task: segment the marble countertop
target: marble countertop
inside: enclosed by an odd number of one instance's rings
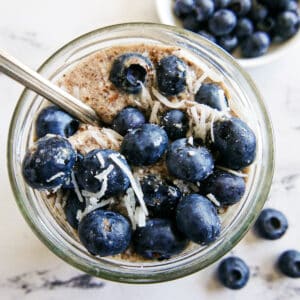
[[[300,202],[299,198],[300,190],[300,70],[299,49],[292,49],[288,55],[269,65],[250,71],[266,102],[273,121],[276,140],[276,167],[274,183],[266,206],[280,209],[287,215],[290,225],[288,232],[282,239],[272,242],[258,239],[250,231],[243,240],[232,252],[246,260],[251,269],[251,278],[247,286],[239,291],[232,291],[221,287],[214,277],[216,264],[203,271],[179,280],[155,285],[132,285],[120,284],[92,278],[69,266],[49,251],[36,237],[25,222],[15,203],[9,182],[6,167],[6,141],[10,119],[19,96],[23,88],[0,73],[0,139],[0,152],[2,156],[0,160],[0,234],[1,238],[0,255],[0,299],[10,300],[14,299],[39,300],[50,299],[57,300],[69,298],[76,299],[128,299],[132,300],[143,299],[216,299],[262,299],[267,300],[300,299],[300,280],[284,278],[274,270],[274,263],[279,254],[288,248],[300,248]],[[143,21],[158,22],[154,0],[131,0],[129,9],[127,0],[89,0],[85,1],[33,0],[20,1],[16,0],[5,1],[0,0],[0,45],[33,68],[38,67],[44,59],[67,41],[90,30],[107,25],[130,21]]]

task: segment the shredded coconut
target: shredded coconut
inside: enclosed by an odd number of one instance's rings
[[[216,165],[216,168],[221,169],[219,170],[227,171],[227,172],[240,177],[244,177],[242,178],[248,177],[248,175],[244,173],[233,170],[222,166]]]
[[[60,177],[65,176],[65,173],[63,172],[58,172],[58,173],[54,175],[48,179],[47,178],[46,182],[50,182],[55,180],[56,179]]]
[[[205,196],[215,205],[215,206],[220,207],[220,203],[213,194],[210,193]]]
[[[128,216],[131,221],[133,230],[137,229],[136,228],[136,221],[134,216],[135,212],[136,200],[133,189],[132,188],[128,188],[130,189],[127,189],[126,193],[123,198],[122,200],[127,211]]]
[[[134,216],[136,224],[140,227],[142,227],[146,226],[146,216],[143,210],[140,206],[137,206],[135,210]]]
[[[73,171],[71,173],[72,184],[73,182],[75,192],[79,200],[79,201],[83,203],[84,201],[84,200],[79,189],[78,183],[77,183],[75,175]]]
[[[100,167],[103,168],[105,167],[105,162],[103,157],[101,153],[99,152],[97,152],[96,156],[100,164]]]
[[[150,123],[154,123],[157,124],[159,123],[158,112],[160,108],[160,102],[156,101],[155,101],[153,106],[152,109],[151,114],[149,120]]]

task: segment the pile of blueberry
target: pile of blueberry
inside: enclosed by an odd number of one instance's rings
[[[257,57],[265,54],[268,50],[271,43],[280,43],[285,41],[294,36],[299,30],[299,21],[298,0],[176,0],[173,8],[175,15],[181,19],[184,28],[200,34],[201,35],[216,43],[224,49],[231,53],[240,46],[241,53],[242,57],[249,58]]]
[[[219,265],[217,274],[220,281],[224,286],[233,289],[241,289],[246,285],[250,277],[250,271],[248,265],[240,257],[232,256],[221,261]],[[259,237],[270,240],[276,240],[282,237],[286,232],[288,228],[288,223],[287,219],[283,213],[275,209],[268,208],[262,211],[254,226],[254,230]],[[284,251],[279,257],[276,263],[276,265],[280,272],[285,275],[292,278],[300,278],[300,252],[292,249]]]
[[[67,139],[77,131],[79,124],[74,118],[58,108],[51,106],[43,109],[36,120],[37,140],[27,152],[23,161],[23,174],[26,181],[33,188],[43,190],[61,189],[67,198],[64,208],[66,219],[72,227],[78,231],[80,240],[90,253],[94,255],[105,256],[123,253],[131,244],[136,253],[146,258],[155,259],[166,259],[181,252],[187,246],[188,240],[202,245],[206,245],[216,240],[222,230],[217,208],[207,195],[212,195],[222,208],[239,202],[245,191],[245,182],[242,177],[220,169],[216,166],[241,171],[253,162],[256,152],[256,136],[245,122],[237,118],[228,116],[214,122],[212,129],[214,139],[209,137],[205,140],[188,138],[189,120],[186,110],[169,109],[160,114],[160,124],[148,123],[149,111],[143,111],[133,107],[127,107],[121,110],[109,126],[124,137],[118,152],[110,149],[95,149],[84,155],[76,151]],[[133,94],[141,93],[141,84],[146,82],[148,72],[152,67],[156,73],[157,87],[160,93],[166,96],[178,95],[187,88],[187,64],[175,55],[166,56],[154,65],[149,59],[137,53],[126,53],[116,58],[110,72],[110,80],[122,93]],[[84,212],[90,201],[89,197],[93,197],[100,201],[113,197],[118,200],[123,197],[131,184],[130,177],[121,165],[130,172],[131,168],[150,166],[160,161],[165,161],[169,176],[158,174],[145,175],[139,181],[149,215],[145,225],[133,230],[129,220],[117,210],[108,205],[83,214],[82,219],[78,218],[78,211]],[[195,95],[195,103],[201,103],[217,110],[228,109],[228,103],[224,92],[218,84],[204,82]],[[188,194],[173,183],[175,179],[194,185],[199,190]]]

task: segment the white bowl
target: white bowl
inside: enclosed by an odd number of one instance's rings
[[[295,46],[300,45],[300,35],[299,32],[296,36],[281,44],[271,45],[271,46],[267,54],[257,58],[238,58],[237,55],[234,55],[237,59],[241,66],[247,69],[258,67],[269,63],[274,61],[278,59],[288,52],[288,50]],[[156,6],[157,12],[161,22],[164,24],[175,26],[182,27],[181,21],[177,18],[173,12],[173,8],[174,0],[156,0]]]

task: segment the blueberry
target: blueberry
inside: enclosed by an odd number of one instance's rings
[[[147,221],[145,227],[138,227],[134,234],[133,241],[133,245],[136,252],[140,255],[146,258],[163,260],[164,259],[169,259],[170,257],[179,253],[186,247],[187,241],[177,229],[171,221],[167,219],[154,218]]]
[[[250,11],[252,4],[252,0],[231,0],[229,5],[228,8],[232,10],[238,16],[244,16]]]
[[[167,133],[169,138],[173,140],[178,139],[185,137],[189,128],[188,119],[188,118],[185,112],[179,110],[173,109],[175,110],[170,110],[165,113],[162,117],[161,122],[161,124]]]
[[[250,273],[249,268],[245,262],[241,259],[237,257],[232,256],[222,260],[218,268],[218,277],[221,283],[226,287],[234,290],[243,288],[247,283],[249,279]]]
[[[74,185],[73,183],[71,174],[69,174],[69,175],[65,180],[62,186],[62,188],[67,190],[70,189],[74,189]],[[76,159],[73,168],[73,172],[76,173],[78,168],[79,162],[83,159],[83,155],[81,153],[77,152],[76,155]]]
[[[187,67],[185,63],[181,59],[174,55],[170,55],[163,58],[158,62],[157,71],[157,82],[159,91],[166,96],[173,96],[178,94],[184,91],[186,87],[186,81]]]
[[[183,138],[175,141],[169,146],[166,157],[166,163],[168,170],[170,174],[180,179],[192,182],[202,181],[212,173],[214,166],[213,158],[210,152],[204,147],[199,147],[195,145],[190,145],[187,139]]]
[[[260,0],[260,2],[267,6],[270,10],[281,11],[286,10],[290,3],[295,2],[297,1],[293,0],[275,0],[277,1],[271,0]]]
[[[199,22],[203,22],[207,20],[213,14],[214,10],[214,1],[212,0],[195,0],[196,5],[195,7],[196,17]]]
[[[201,104],[204,104],[216,109],[220,111],[228,110],[228,103],[224,91],[218,84],[212,83],[203,83],[200,88],[197,92],[195,96],[195,101]]]
[[[232,119],[216,121],[213,126],[214,141],[213,145],[220,155],[219,159],[219,163],[226,167],[236,170],[240,170],[248,166],[254,161],[256,153],[256,138],[254,133],[245,122],[237,118],[230,118]]]
[[[268,9],[263,5],[259,3],[254,2],[250,11],[249,16],[253,22],[257,22],[262,21],[268,16]]]
[[[201,183],[201,191],[204,195],[211,194],[219,201],[221,206],[225,206],[232,205],[240,201],[245,192],[245,183],[244,179],[240,177],[224,171],[219,170],[215,170],[213,174],[209,176],[206,180]]]
[[[270,44],[270,38],[268,34],[264,32],[259,31],[254,33],[248,37],[242,42],[241,47],[242,56],[247,58],[258,57],[263,55],[268,51]]]
[[[289,277],[294,278],[300,278],[300,252],[296,250],[287,250],[281,254],[277,263],[279,270],[284,274]]]
[[[216,11],[210,19],[208,23],[209,27],[209,29],[214,35],[219,36],[223,35],[228,34],[233,31],[236,25],[237,21],[235,14],[231,11],[227,9],[221,9],[217,11]]]
[[[168,137],[166,132],[160,127],[154,124],[145,124],[131,131],[126,134],[123,141],[121,145],[121,152],[126,158],[130,164],[138,166],[143,165],[148,165],[152,164],[156,162],[161,158],[165,151],[167,147],[168,143]]]
[[[231,53],[237,48],[238,44],[238,40],[237,36],[230,34],[222,36],[221,36],[218,41],[219,46],[221,47],[228,52]]]
[[[77,195],[74,190],[69,190],[67,195],[66,203],[64,207],[64,211],[66,218],[67,222],[75,229],[79,228],[78,227],[78,223],[77,215],[78,211],[84,212],[83,211],[86,206],[85,202],[80,202],[80,201],[77,196]]]
[[[99,198],[104,197],[109,197],[114,196],[126,191],[129,185],[129,179],[125,173],[121,169],[112,159],[112,155],[118,158],[125,166],[129,168],[129,167],[124,157],[120,155],[117,151],[107,149],[103,150],[95,149],[86,154],[83,159],[79,162],[78,167],[76,174],[77,180],[79,185],[85,190],[92,193],[99,193]]]
[[[141,126],[146,122],[145,118],[143,114],[140,110],[130,107],[126,107],[128,108],[125,108],[117,115],[113,121],[112,126],[113,129],[119,133],[119,134],[124,135],[131,129],[137,128]]]
[[[296,13],[298,13],[299,10],[297,1],[293,0],[294,1],[288,1],[285,6],[285,10],[288,11],[292,11]]]
[[[110,73],[109,79],[117,88],[126,93],[131,94],[137,94],[141,92],[142,88],[142,84],[145,84],[148,72],[152,69],[152,64],[150,60],[146,57],[138,53],[126,53],[116,58],[113,63],[111,68]]]
[[[201,25],[201,24],[197,19],[196,15],[195,14],[191,14],[187,16],[183,19],[183,28],[191,31],[196,32],[200,29]]]
[[[198,34],[214,43],[216,43],[216,38],[211,34],[207,31],[205,30],[201,30],[197,32]]]
[[[267,33],[271,33],[275,26],[275,19],[273,17],[269,16],[268,17],[261,21],[257,22],[256,26],[257,30],[262,31]]]
[[[200,195],[196,194],[189,194],[181,199],[177,205],[176,214],[176,219],[178,228],[185,234],[185,236],[194,242],[202,245],[206,245],[214,241],[219,236],[221,229],[221,224],[216,209],[212,203],[206,198]]]
[[[132,231],[130,223],[125,217],[118,213],[110,211],[106,211],[98,209],[91,212],[84,217],[79,223],[78,232],[81,243],[83,244],[92,255],[107,256],[115,255],[124,252],[127,248],[131,240]]]
[[[64,137],[68,137],[74,134],[77,130],[79,126],[79,121],[70,115],[59,108],[55,106],[50,106],[43,109],[39,114],[36,121],[36,126],[35,124],[37,138],[41,138],[47,134],[52,134],[59,135]]]
[[[254,28],[253,24],[251,20],[247,18],[240,18],[242,19],[238,20],[237,25],[235,29],[235,33],[238,38],[238,39],[242,39],[249,36],[253,33],[254,29]]]
[[[273,209],[264,209],[261,213],[256,222],[254,227],[257,233],[262,237],[266,239],[273,240],[281,238],[285,233],[288,228],[288,222],[284,214],[277,210]]]
[[[193,13],[195,6],[195,0],[176,0],[174,6],[174,12],[177,17],[181,18],[186,16],[192,13]]]
[[[277,42],[281,42],[286,40],[292,37],[298,32],[299,28],[299,17],[297,13],[290,11],[285,11],[277,16],[276,21],[274,28],[274,41]]]
[[[166,182],[155,175],[149,175],[142,178],[141,185],[144,196],[144,200],[151,216],[156,217],[173,217],[178,201],[181,197],[181,192],[176,186],[167,184]]]
[[[214,0],[215,4],[215,8],[216,10],[222,8],[226,8],[229,4],[231,0]]]
[[[55,188],[63,184],[66,179],[69,175],[75,162],[76,157],[76,153],[67,139],[60,136],[48,135],[40,139],[30,148],[28,150],[23,160],[22,169],[23,176],[26,182],[33,188],[42,190]]]

